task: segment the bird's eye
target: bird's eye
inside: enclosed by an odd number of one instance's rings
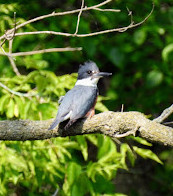
[[[89,75],[93,72],[90,70],[86,72],[88,73],[86,74],[90,74]]]

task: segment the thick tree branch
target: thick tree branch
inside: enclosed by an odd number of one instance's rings
[[[152,142],[160,143],[166,145],[173,146],[173,128],[168,127],[148,119],[142,113],[136,112],[111,112],[109,111],[96,115],[90,119],[84,120],[79,121],[75,124],[67,131],[63,130],[62,126],[53,130],[49,131],[48,132],[48,128],[53,120],[39,121],[20,120],[12,121],[4,120],[6,121],[0,121],[0,140],[17,140],[21,141],[30,140],[41,140],[54,137],[78,135],[92,133],[99,133],[110,136],[110,137],[115,138],[122,136],[126,136],[130,134],[140,136],[145,139]]]

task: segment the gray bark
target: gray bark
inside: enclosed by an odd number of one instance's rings
[[[23,120],[19,120],[9,121],[11,120],[0,121],[0,140],[16,140],[20,141],[31,140],[41,140],[54,137],[62,137],[92,133],[100,133],[109,136],[113,138],[118,138],[127,136],[133,134],[131,135],[139,136],[151,142],[162,143],[160,144],[166,145],[173,146],[173,128],[168,127],[160,124],[160,123],[147,119],[142,113],[138,112],[114,112],[108,111],[110,112],[106,112],[98,114],[89,119],[80,120],[68,129],[67,131],[63,130],[63,126],[58,127],[53,130],[49,131],[48,132],[48,128],[52,122],[52,120],[38,121]]]

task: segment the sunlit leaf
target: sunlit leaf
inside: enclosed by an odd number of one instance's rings
[[[10,98],[10,100],[7,107],[7,111],[6,114],[8,118],[12,118],[14,115],[15,104],[13,98]]]
[[[147,79],[146,82],[147,87],[151,88],[154,87],[158,86],[162,81],[163,80],[163,76],[162,72],[156,70],[152,70],[154,71],[150,71],[147,75]]]
[[[172,52],[173,54],[173,43],[172,43],[168,45],[162,50],[162,56],[163,60],[167,62],[169,60],[169,56]]]
[[[76,138],[80,147],[82,153],[85,161],[87,160],[88,156],[88,148],[87,143],[85,137],[81,136],[77,136]]]
[[[133,147],[134,151],[139,155],[144,158],[148,158],[153,160],[161,164],[163,164],[161,160],[159,159],[157,155],[150,150],[149,149],[145,149],[134,146]]]
[[[0,111],[1,113],[5,111],[6,106],[6,102],[9,101],[10,97],[10,94],[7,94],[3,95],[0,99]]]
[[[140,137],[135,137],[131,136],[128,138],[130,138],[139,143],[147,146],[151,146],[153,145],[144,139]]]

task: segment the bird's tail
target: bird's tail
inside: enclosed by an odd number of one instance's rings
[[[54,120],[54,121],[48,129],[48,130],[52,130],[53,129],[59,124],[59,120],[57,119]]]

